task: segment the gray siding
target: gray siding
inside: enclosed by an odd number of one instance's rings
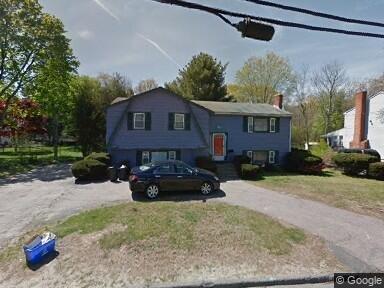
[[[279,132],[273,133],[249,133],[243,131],[243,116],[232,116],[228,115],[224,116],[216,115],[212,116],[210,129],[212,133],[215,132],[223,132],[227,133],[227,150],[234,150],[233,154],[238,155],[242,154],[244,150],[274,150],[279,151],[280,164],[290,149],[290,117],[280,117],[280,128]]]

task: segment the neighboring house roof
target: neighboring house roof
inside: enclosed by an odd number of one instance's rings
[[[192,102],[209,110],[216,114],[229,115],[250,115],[271,116],[290,117],[292,114],[284,110],[279,109],[271,105],[262,103],[255,103],[257,104],[249,103],[226,102],[210,101],[200,101],[192,100]]]
[[[118,97],[114,99],[110,104],[111,105],[118,103],[122,101],[128,100],[128,98],[124,97]]]
[[[343,136],[344,132],[344,128],[343,128],[333,131],[321,136],[322,137],[330,137],[339,136]]]

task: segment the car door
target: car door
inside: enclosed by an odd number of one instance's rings
[[[172,191],[177,190],[177,176],[175,173],[174,167],[173,163],[171,163],[166,162],[160,164],[155,168],[153,172],[156,183],[158,184],[161,190],[166,191]]]
[[[200,189],[201,183],[202,181],[192,169],[182,163],[175,163],[175,169],[178,180],[177,182],[178,190],[196,190]]]

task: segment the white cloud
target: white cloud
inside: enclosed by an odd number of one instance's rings
[[[106,6],[99,0],[93,0],[96,4],[108,14],[115,19],[115,20],[120,21],[120,18],[115,14]]]
[[[85,29],[84,30],[78,31],[78,36],[83,39],[85,40],[89,40],[93,38],[94,37],[94,33],[92,31]]]

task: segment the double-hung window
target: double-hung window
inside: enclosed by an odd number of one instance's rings
[[[176,151],[168,151],[168,160],[176,160]]]
[[[185,128],[185,114],[177,113],[175,113],[174,116],[174,129],[177,130],[184,130]]]
[[[136,129],[145,129],[145,113],[134,113],[133,116],[134,124],[133,128]]]
[[[150,162],[150,152],[148,151],[143,151],[142,154],[142,164],[146,164]]]
[[[269,151],[269,159],[268,159],[270,164],[274,164],[275,162],[275,151]]]
[[[256,132],[267,132],[268,130],[268,118],[254,118],[253,124],[255,133]]]
[[[248,129],[248,133],[252,133],[253,131],[254,124],[253,121],[253,117],[248,117],[247,119]]]
[[[276,118],[270,118],[270,132],[274,133],[275,131],[276,133]]]

